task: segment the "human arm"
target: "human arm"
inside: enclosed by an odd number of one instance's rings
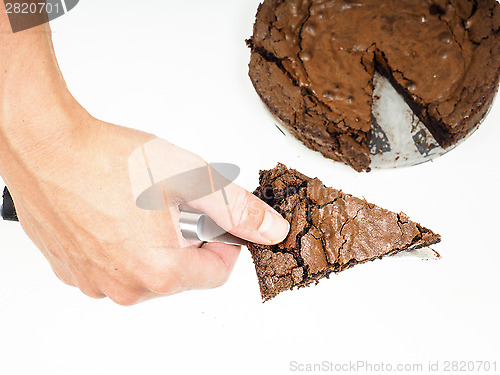
[[[233,183],[225,188],[231,212],[231,221],[227,216],[227,207],[220,194],[215,193],[190,202],[192,196],[184,189],[168,191],[169,210],[145,210],[137,206],[134,198],[129,164],[132,153],[156,140],[174,167],[164,172],[173,175],[208,165],[200,157],[147,133],[102,122],[90,116],[71,95],[59,70],[53,49],[48,24],[13,34],[8,23],[3,2],[0,2],[0,169],[0,175],[9,188],[23,229],[47,258],[57,276],[68,284],[76,286],[89,296],[96,297],[108,296],[116,302],[126,305],[161,295],[166,295],[189,289],[214,287],[223,284],[228,277],[239,253],[239,247],[222,244],[193,244],[185,242],[179,235],[178,221],[179,205],[205,212],[227,230],[250,241],[265,243],[278,243],[287,235],[288,223],[264,203]],[[264,220],[266,213],[275,221]]]

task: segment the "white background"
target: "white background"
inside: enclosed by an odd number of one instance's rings
[[[252,191],[258,183],[258,169],[270,168],[280,161],[311,176],[319,176],[325,183],[392,210],[406,212],[411,218],[440,233],[444,241],[435,247],[444,257],[439,261],[407,261],[385,260],[361,265],[309,288],[285,293],[262,305],[250,253],[245,248],[227,285],[215,290],[190,292],[129,307],[120,307],[107,300],[92,300],[73,288],[60,283],[43,257],[16,223],[0,222],[0,374],[107,374],[254,373],[275,374],[290,373],[290,363],[369,361],[373,363],[422,363],[426,369],[428,361],[476,360],[495,361],[500,371],[499,287],[500,283],[499,172],[500,106],[498,101],[480,129],[462,146],[433,162],[410,168],[358,174],[347,167],[325,159],[287,139],[273,125],[274,121],[260,102],[247,76],[249,52],[243,41],[251,35],[258,0],[202,0],[168,1],[84,0],[67,15],[52,22],[56,52],[70,90],[92,115],[107,121],[148,131],[202,155],[209,162],[232,162],[243,168],[237,183]]]

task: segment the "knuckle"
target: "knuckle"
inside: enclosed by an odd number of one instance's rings
[[[69,272],[65,272],[61,267],[56,266],[53,262],[49,261],[51,267],[54,274],[60,281],[69,286],[75,286],[73,282],[71,280],[70,274]]]
[[[166,252],[161,259],[161,261],[155,260],[156,261],[143,259],[139,261],[140,265],[134,270],[134,278],[139,286],[145,289],[158,294],[169,294],[180,289],[181,281],[179,273],[180,266],[176,260],[176,256],[167,257]]]
[[[178,279],[173,272],[169,272],[168,274],[164,273],[159,273],[149,274],[141,278],[142,286],[148,290],[158,294],[168,294],[172,293],[180,288],[179,284]]]
[[[130,306],[135,305],[142,301],[142,294],[136,291],[128,290],[121,290],[108,295],[109,299],[115,303],[122,306]]]
[[[237,223],[241,223],[244,219],[245,215],[247,214],[251,204],[250,204],[248,196],[246,191],[238,189],[234,197],[233,209],[235,214],[237,214],[239,219]]]
[[[71,283],[72,282],[68,280],[62,276],[57,272],[54,272],[58,279],[66,285],[71,286],[75,286]]]
[[[74,278],[74,282],[69,285],[73,285],[76,287],[83,293],[87,296],[92,298],[95,299],[101,299],[106,297],[104,293],[98,289],[97,288],[94,284],[79,274],[75,274],[73,276]]]
[[[218,282],[215,282],[213,288],[217,288],[223,286],[227,282],[229,278],[229,274],[224,274],[220,276],[219,280],[216,281]]]
[[[87,296],[94,299],[101,299],[106,297],[103,293],[99,292],[96,290],[92,288],[82,287],[80,286],[79,288],[83,294],[84,293]]]
[[[253,197],[243,189],[236,194],[235,199],[234,208],[239,218],[237,225],[248,225],[246,224],[257,225],[261,220],[264,215],[264,211],[263,204],[256,199],[252,199]]]

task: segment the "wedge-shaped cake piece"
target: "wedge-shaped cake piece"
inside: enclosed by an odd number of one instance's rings
[[[440,236],[412,221],[403,213],[394,213],[335,189],[326,187],[318,178],[312,179],[279,163],[275,169],[260,172],[260,185],[254,194],[276,209],[290,224],[290,232],[286,239],[278,245],[268,246],[253,244],[248,245],[256,267],[262,298],[266,301],[283,291],[307,285],[317,281],[333,272],[339,272],[358,264],[400,252],[427,246],[440,242]]]

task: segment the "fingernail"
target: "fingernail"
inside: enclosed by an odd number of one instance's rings
[[[288,221],[281,217],[279,214],[266,210],[265,214],[264,219],[259,228],[259,233],[262,237],[268,241],[273,244],[278,243],[284,240],[288,234],[290,227]]]

